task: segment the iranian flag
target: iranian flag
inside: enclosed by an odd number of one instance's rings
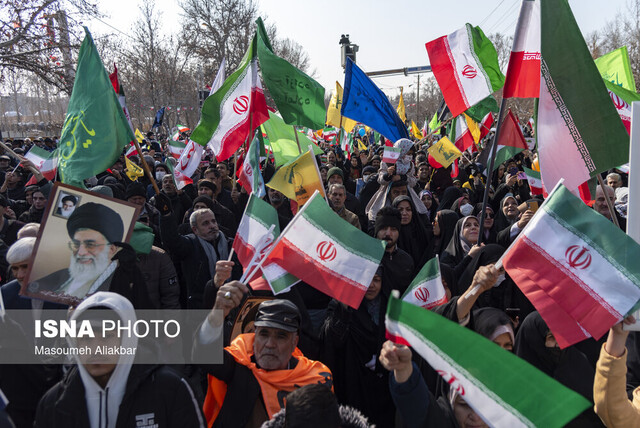
[[[385,243],[371,237],[357,228],[344,221],[330,208],[317,190],[307,203],[301,208],[275,243],[266,260],[275,263],[301,280],[330,296],[356,309],[358,308],[384,255]]]
[[[478,124],[473,121],[473,120],[463,113],[462,115],[454,119],[455,123],[455,146],[461,151],[469,150],[469,152],[473,152],[477,151],[476,144],[480,137],[480,130]]]
[[[243,162],[241,170],[239,174],[238,183],[246,190],[248,194],[254,194],[260,198],[266,196],[265,184],[260,169],[260,139],[256,136],[250,144],[247,155]]]
[[[617,111],[628,134],[630,134],[631,120],[631,104],[635,101],[640,101],[640,94],[633,92],[604,79],[605,84],[612,102]]]
[[[541,15],[541,80],[536,132],[542,178],[547,188],[552,188],[564,177],[563,184],[571,190],[577,189],[580,185],[601,172],[628,162],[629,137],[609,96],[602,78],[592,58],[567,1],[553,2],[545,1],[540,3]]]
[[[451,388],[459,396],[491,427],[562,427],[591,405],[587,399],[564,386],[514,354],[505,350],[473,331],[432,312],[403,301],[392,295],[387,308],[386,323],[387,336],[397,343],[409,345],[427,361]]]
[[[280,234],[278,215],[275,208],[254,194],[251,194],[233,243],[233,248],[245,270],[257,264],[259,257],[263,257],[270,250],[275,238]],[[272,291],[276,294],[286,291],[300,280],[275,264],[264,261],[260,268],[265,278],[271,287]],[[274,226],[273,232],[269,233],[269,227]],[[256,258],[256,252],[261,253]]]
[[[174,180],[175,186],[176,184],[177,189],[182,189],[187,185],[193,183],[193,180],[188,176],[184,174],[174,166],[172,162],[168,161],[166,163],[169,168]]]
[[[237,70],[229,76],[218,91],[208,97],[203,104],[200,121],[189,137],[194,141],[204,146],[208,145],[214,152],[218,161],[225,160],[232,156],[241,145],[245,143],[259,126],[269,118],[266,102],[258,73],[256,45],[257,41],[255,35]]]
[[[520,127],[514,114],[509,110],[508,114],[504,117],[499,136],[497,140],[497,152],[495,156],[494,171],[501,164],[515,156],[515,155],[528,148],[524,136]],[[484,150],[477,161],[484,165],[488,165],[488,156],[493,150],[493,145],[492,148]]]
[[[182,141],[173,140],[169,140],[168,143],[171,156],[175,158],[175,159],[179,159],[187,144]]]
[[[179,177],[191,177],[199,166],[204,151],[204,147],[190,140],[188,140],[186,145],[176,163],[174,170],[174,176]],[[182,187],[187,184],[183,179]]]
[[[459,115],[475,104],[502,88],[505,79],[500,70],[497,53],[492,43],[485,36],[480,28],[468,24],[450,35],[441,37],[427,43],[426,47],[433,73],[443,94],[445,102],[454,117]]]
[[[489,111],[484,117],[480,123],[480,139],[484,138],[487,134],[488,135],[494,123],[494,119],[493,114]]]
[[[538,98],[540,93],[541,36],[540,31],[540,0],[523,0],[521,7],[506,75],[503,96],[505,98],[517,97],[524,98]]]
[[[523,168],[524,172],[525,172],[530,189],[532,195],[543,195],[543,184],[541,178],[540,172],[524,167]]]
[[[428,309],[446,303],[448,300],[446,296],[445,289],[441,277],[438,256],[430,260],[425,264],[402,296],[403,301]]]
[[[51,181],[55,178],[57,169],[57,150],[49,152],[34,145],[24,157],[30,160],[47,180]],[[27,186],[32,184],[36,184],[35,177],[33,177],[24,185]]]
[[[598,340],[615,324],[621,321],[625,315],[636,309],[640,302],[640,246],[606,218],[587,206],[560,183],[504,255],[503,264],[507,272],[538,310],[555,336],[562,349],[590,336]]]
[[[385,146],[384,148],[382,161],[388,164],[391,164],[396,162],[399,158],[401,154],[402,149],[399,147],[395,147]]]

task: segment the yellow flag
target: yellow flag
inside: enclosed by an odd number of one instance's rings
[[[144,137],[139,130],[139,129],[136,128],[135,133],[135,137],[139,144],[142,145]]]
[[[422,133],[413,120],[411,122],[411,126],[412,132],[415,138],[420,139],[424,138],[423,137]]]
[[[135,181],[140,177],[144,176],[144,172],[142,168],[134,163],[127,157],[125,156],[126,169],[125,170],[126,175],[128,176],[130,180]]]
[[[343,89],[340,84],[336,81],[336,87],[331,98],[327,111],[327,117],[326,124],[339,128],[341,126],[348,134],[352,131],[357,122],[342,115],[342,122],[340,112],[342,103]]]
[[[324,196],[324,190],[319,172],[313,156],[311,152],[307,152],[278,169],[270,181],[266,185],[271,188],[279,191],[292,200],[296,200],[299,206],[304,205],[311,197],[316,189]]]
[[[461,151],[446,137],[444,137],[427,149],[428,151],[436,161],[446,168],[453,163],[453,161],[461,156]]]
[[[475,143],[478,144],[478,143],[480,139],[481,131],[479,125],[465,113],[463,113],[468,128],[472,136]]]
[[[406,118],[405,105],[403,97],[403,91],[401,87],[401,92],[400,97],[399,104],[397,108],[397,112],[403,123],[406,122]]]
[[[362,142],[363,141],[359,139],[357,140],[358,144],[358,148],[360,151],[365,150],[367,150],[367,146]]]

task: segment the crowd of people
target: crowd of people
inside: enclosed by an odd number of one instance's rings
[[[135,164],[146,164],[152,174],[133,181],[126,175],[124,154],[106,171],[85,181],[90,191],[132,203],[141,209],[131,241],[148,240],[149,244],[109,248],[109,258],[118,261],[107,289],[91,295],[75,308],[73,317],[84,317],[92,307],[107,307],[126,320],[135,309],[216,309],[225,313],[222,321],[212,315],[204,320],[193,342],[193,352],[205,352],[221,334],[225,347],[223,364],[148,367],[123,356],[111,365],[78,363],[65,365],[0,365],[0,388],[10,403],[0,417],[0,426],[37,427],[350,427],[479,427],[487,424],[415,351],[385,340],[385,312],[392,290],[405,291],[426,262],[437,256],[448,302],[431,310],[480,334],[595,403],[568,426],[632,426],[640,421],[633,391],[640,383],[640,341],[614,325],[608,338],[587,340],[560,350],[551,330],[510,276],[492,266],[529,222],[544,198],[532,194],[520,172],[535,163],[536,153],[525,150],[490,173],[477,159],[478,153],[462,155],[456,177],[450,168],[434,168],[429,162],[426,147],[405,139],[396,142],[402,153],[393,165],[382,161],[384,146],[362,137],[366,149],[345,153],[337,145],[323,143],[325,154],[317,158],[328,201],[337,217],[386,243],[386,251],[360,306],[356,310],[302,282],[258,307],[252,329],[231,339],[232,324],[246,296],[272,296],[271,292],[252,290],[239,280],[244,270],[231,248],[249,196],[234,178],[235,166],[229,161],[217,162],[209,152],[187,186],[178,190],[168,163],[173,161],[164,136],[148,133],[141,154],[130,157]],[[53,183],[41,174],[32,174],[30,160],[0,155],[0,273],[5,309],[37,310],[65,306],[23,297],[18,293],[25,281]],[[604,175],[607,185],[596,189],[592,208],[611,220],[606,197],[614,204],[617,222],[624,231],[628,191],[626,171],[613,170]],[[280,231],[293,219],[296,207],[280,191],[267,187],[266,201],[277,210]],[[57,139],[5,141],[19,157],[35,145],[52,152]],[[272,155],[260,165],[266,184],[276,171]],[[98,258],[98,249],[79,242],[70,249]],[[489,195],[480,236],[485,187]],[[75,200],[67,199],[59,214],[75,205]],[[10,344],[0,342],[0,352],[8,352]],[[152,180],[161,191],[156,195]],[[103,231],[104,243],[111,242]],[[470,292],[479,285],[480,293]]]

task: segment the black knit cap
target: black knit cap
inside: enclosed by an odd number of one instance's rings
[[[145,198],[145,200],[147,195],[146,190],[143,184],[137,182],[133,182],[127,187],[125,195],[125,199],[129,200],[128,199],[135,196],[141,196]]]
[[[377,237],[378,232],[382,229],[389,226],[395,228],[399,231],[401,227],[401,215],[399,210],[395,208],[391,207],[382,207],[378,212],[376,216],[375,223],[375,228],[374,237]]]
[[[73,238],[77,229],[89,229],[101,232],[109,243],[120,242],[124,239],[124,226],[121,217],[112,209],[104,205],[98,203],[88,202],[77,207],[70,216],[66,224],[69,236]]]

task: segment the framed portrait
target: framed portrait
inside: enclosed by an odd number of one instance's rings
[[[67,220],[81,201],[81,196],[72,194],[62,191],[60,191],[57,199],[55,203],[55,209],[53,213],[54,216],[63,218]]]
[[[231,334],[231,341],[236,338],[239,334],[252,333],[255,331],[254,323],[258,308],[261,303],[265,301],[274,299],[274,297],[268,297],[248,296],[242,305],[240,311],[239,311],[234,323]]]
[[[27,275],[20,292],[24,296],[75,306],[88,296],[98,291],[107,291],[118,263],[111,259],[119,249],[116,243],[129,242],[140,208],[134,204],[101,195],[60,183],[56,183],[52,189],[39,232]]]

